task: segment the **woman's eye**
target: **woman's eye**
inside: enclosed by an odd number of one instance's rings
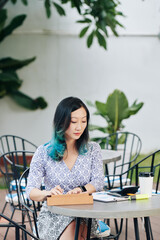
[[[71,123],[75,123],[77,122],[71,121]]]
[[[82,121],[82,123],[86,123],[86,121]]]

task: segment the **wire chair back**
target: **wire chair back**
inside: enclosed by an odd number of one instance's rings
[[[0,154],[2,154],[8,152],[22,150],[20,151],[24,150],[35,151],[37,148],[37,146],[33,143],[19,136],[13,135],[2,135],[0,138]]]
[[[110,189],[116,186],[117,188],[116,179],[118,178],[114,177],[119,174],[123,174],[123,185],[125,185],[129,184],[128,172],[124,177],[123,173],[127,171],[136,161],[136,160],[140,153],[142,145],[142,142],[139,136],[133,133],[129,132],[117,132],[112,134],[111,134],[106,137],[106,144],[105,148],[114,150],[118,151],[121,155],[121,160],[117,161],[116,161],[108,166],[106,166],[106,170],[105,174],[108,176],[107,179],[109,187],[108,188]],[[109,167],[109,172],[108,170]]]

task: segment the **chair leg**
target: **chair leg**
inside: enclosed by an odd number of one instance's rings
[[[32,222],[29,212],[27,210],[27,215],[29,223],[31,230],[33,230]]]
[[[3,214],[5,210],[8,203],[9,202],[5,202],[4,206],[1,213]]]
[[[80,218],[78,216],[76,219],[76,223],[75,236],[74,238],[75,240],[78,239],[79,230],[80,222]]]
[[[144,217],[144,223],[146,235],[146,239],[149,240],[153,240],[153,237],[151,225],[149,217]]]
[[[7,238],[8,230],[9,232],[9,226],[7,229],[3,240],[6,240]],[[13,219],[13,215],[14,215],[15,210],[14,208],[11,216],[11,221]],[[11,224],[10,222],[9,224]]]
[[[126,217],[126,223],[125,236],[125,240],[127,240],[128,236],[128,219]]]
[[[87,236],[87,240],[91,239],[90,238],[91,229],[92,219],[90,217],[88,220],[88,225]]]
[[[140,240],[139,233],[138,220],[139,219],[135,218],[133,219],[134,223],[135,235],[135,239],[138,240]]]

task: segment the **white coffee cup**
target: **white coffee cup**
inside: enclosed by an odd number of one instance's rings
[[[150,198],[152,195],[153,179],[153,172],[140,172],[139,175],[140,192],[142,194],[148,194]]]

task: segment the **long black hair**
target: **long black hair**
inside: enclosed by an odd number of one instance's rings
[[[70,97],[63,99],[58,105],[56,109],[53,122],[54,130],[53,138],[51,140],[47,148],[49,156],[54,160],[59,161],[63,158],[64,151],[67,149],[65,138],[65,133],[69,126],[71,121],[71,113],[76,110],[82,107],[84,108],[87,114],[87,125],[83,133],[77,141],[76,139],[76,147],[79,153],[79,154],[83,154],[88,151],[87,150],[87,144],[89,139],[89,135],[88,126],[90,115],[88,109],[84,103],[78,98],[74,97]]]

